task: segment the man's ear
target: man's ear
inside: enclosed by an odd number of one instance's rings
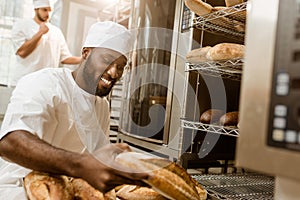
[[[87,59],[87,58],[90,53],[92,49],[88,47],[84,47],[82,50],[82,57],[83,59]]]

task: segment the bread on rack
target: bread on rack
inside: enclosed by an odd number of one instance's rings
[[[215,12],[226,9],[228,7],[222,6],[215,6],[212,8],[212,12]]]
[[[203,15],[208,14],[212,12],[212,6],[210,4],[206,3],[201,0],[185,0],[185,5],[193,12],[200,16]]]
[[[200,122],[203,123],[207,124],[211,124],[219,121],[220,118],[224,113],[225,112],[219,109],[209,109],[207,110],[201,114],[200,118]]]
[[[244,0],[225,0],[225,5],[228,7],[234,6],[235,5],[240,4],[244,2]]]
[[[220,20],[222,21],[218,24],[223,23],[227,23],[227,26],[231,26],[230,25],[233,27],[232,29],[239,32],[245,32],[245,27],[246,17],[247,13],[246,10],[234,11],[233,13],[232,9],[227,8],[229,7],[221,6],[215,6],[214,8],[213,6],[212,12],[223,12],[225,16],[221,17],[217,18],[218,19],[212,20],[218,22],[218,20]]]
[[[245,10],[242,10],[238,11],[234,10],[236,12],[232,13],[231,14],[232,10],[232,9],[229,8],[225,6],[216,6],[212,8],[212,12],[215,12],[223,10],[226,14],[227,13],[231,15],[235,15],[236,13],[240,14],[242,11],[245,18],[245,12],[244,14]]]
[[[221,116],[220,120],[220,124],[224,126],[237,126],[239,121],[239,112],[237,111],[231,111],[233,112],[228,112],[222,116]]]
[[[224,6],[216,6],[212,8],[212,12],[215,12],[222,11],[227,19],[228,18],[238,21],[238,22],[235,23],[240,23],[245,24],[246,18],[246,10],[234,11],[233,13],[232,9],[229,8]]]
[[[208,51],[206,56],[208,60],[216,61],[225,60],[242,58],[244,57],[245,47],[245,46],[241,44],[229,43],[220,43],[214,46]]]
[[[207,46],[205,47],[199,48],[192,50],[186,55],[186,59],[188,62],[198,64],[196,63],[206,62],[207,60],[206,56],[208,51],[210,50],[211,46]]]
[[[242,58],[244,57],[245,46],[241,44],[231,43],[220,43],[212,47],[210,46],[194,49],[187,53],[186,58],[188,62],[196,64],[209,61],[215,61],[226,60]]]

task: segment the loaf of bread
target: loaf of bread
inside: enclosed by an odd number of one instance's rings
[[[24,177],[24,185],[27,196],[29,200],[72,200],[76,199],[77,200],[116,200],[116,195],[114,189],[104,194],[94,188],[82,179],[76,178],[71,178],[66,176],[60,175],[51,175],[46,173],[42,173],[33,171],[28,174],[28,175]]]
[[[215,12],[226,9],[228,7],[222,6],[216,6],[212,8],[212,12]]]
[[[202,188],[202,192],[199,193],[195,183],[190,180],[191,179],[187,172],[175,163],[172,162],[166,159],[160,158],[147,157],[143,158],[143,154],[134,152],[127,152],[119,154],[116,158],[116,161],[125,166],[130,167],[140,172],[144,171],[148,171],[150,174],[149,178],[143,181],[152,187],[153,191],[154,190],[163,196],[169,199],[194,200],[206,199],[206,190]],[[190,179],[186,178],[189,177]]]
[[[74,199],[79,200],[115,200],[116,198],[116,194],[114,190],[112,190],[104,194],[98,190],[97,190],[90,185],[85,181],[83,179],[77,178],[75,178],[70,181],[70,182],[73,188],[74,194]]]
[[[205,46],[207,47],[198,48],[190,51],[186,56],[186,60],[191,63],[197,64],[202,62],[206,62],[207,60],[206,56],[208,51],[209,51],[211,47],[209,46]]]
[[[185,0],[185,5],[193,12],[200,16],[203,15],[208,14],[212,12],[212,7],[211,5],[200,0]]]
[[[28,174],[28,175],[24,177],[24,186],[27,196],[29,200],[37,200],[56,199],[73,200],[73,193],[74,195],[73,189],[69,183],[68,182],[68,178],[65,176],[50,176],[47,174],[33,171]]]
[[[221,116],[220,120],[220,124],[224,126],[237,126],[237,125],[239,121],[239,112],[237,111],[232,111],[234,112],[229,112],[225,114],[222,116]]]
[[[220,118],[224,113],[225,112],[219,109],[209,109],[202,113],[202,115],[200,117],[200,121],[201,123],[210,124],[214,123],[219,121]]]
[[[167,200],[167,199],[152,189],[147,187],[141,187],[133,185],[126,185],[123,187],[116,193],[117,197],[123,200]]]
[[[234,6],[235,5],[240,4],[244,2],[243,0],[225,0],[225,5],[228,7]]]
[[[209,60],[216,61],[233,59],[242,58],[244,57],[245,47],[244,45],[232,43],[221,43],[212,47],[207,53],[207,59]]]
[[[202,185],[190,176],[183,167],[180,166],[173,162],[172,163],[167,165],[163,162],[157,163],[156,161],[158,160],[151,160],[152,163],[156,163],[157,164],[155,165],[164,166],[165,169],[170,171],[179,176],[191,187],[195,187],[198,194],[200,198],[200,200],[206,200],[207,198],[207,192]]]

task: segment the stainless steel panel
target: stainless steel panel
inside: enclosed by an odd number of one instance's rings
[[[267,146],[267,136],[269,117],[269,107],[271,99],[270,95],[272,87],[272,82],[274,54],[276,35],[277,21],[279,0],[251,0],[249,6],[249,10],[247,18],[246,47],[246,51],[245,64],[243,74],[240,104],[240,136],[238,140],[237,151],[237,165],[259,171],[300,180],[299,165],[300,167],[300,154],[298,152]]]

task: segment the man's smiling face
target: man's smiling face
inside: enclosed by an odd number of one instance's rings
[[[104,48],[87,48],[91,50],[90,51],[86,61],[83,67],[83,78],[85,86],[83,89],[90,93],[98,96],[103,97],[109,94],[111,90],[114,85],[121,77],[123,73],[124,67],[126,66],[127,60],[125,56],[120,53],[110,49]]]

